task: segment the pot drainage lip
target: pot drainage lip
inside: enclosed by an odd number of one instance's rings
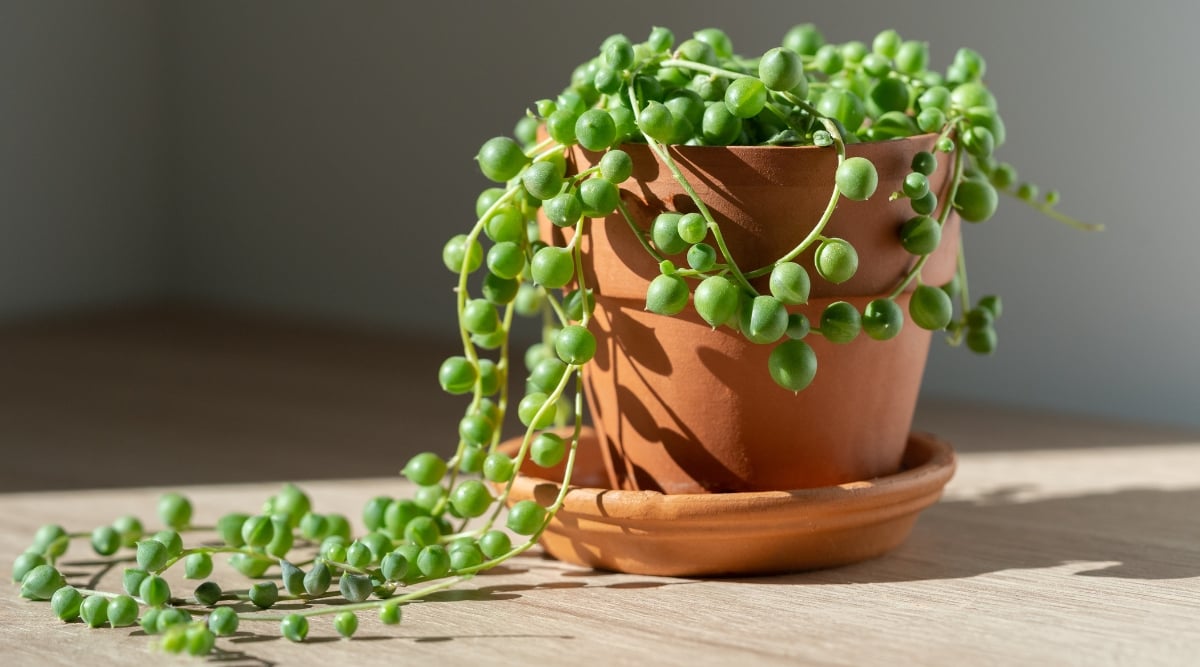
[[[950,444],[929,434],[913,433],[909,438],[903,471],[871,480],[812,489],[716,494],[665,494],[654,491],[631,491],[577,487],[569,488],[559,512],[543,534],[542,543],[549,555],[564,561],[595,568],[647,575],[692,576],[780,573],[849,564],[882,555],[905,541],[919,513],[936,502],[955,469],[955,458]],[[527,461],[514,483],[508,503],[533,498],[545,507],[554,502],[562,485],[527,473],[532,469],[544,475],[561,471],[540,469]],[[577,478],[591,481],[603,478],[597,438],[589,427],[581,433],[576,466]],[[520,438],[501,444],[503,450],[514,455],[520,446]]]
[[[637,517],[647,519],[653,515],[646,508],[661,508],[669,513],[669,519],[679,519],[679,512],[708,514],[722,506],[762,510],[786,506],[818,509],[824,505],[835,505],[845,508],[847,504],[877,505],[876,499],[888,499],[892,502],[939,492],[954,473],[955,459],[951,444],[928,433],[916,432],[910,434],[903,460],[903,469],[894,474],[872,479],[807,489],[704,494],[670,494],[649,490],[620,490],[591,486],[576,485],[569,489],[564,509],[575,511],[578,505],[616,510],[622,506],[639,506]],[[576,466],[576,479],[598,480],[604,476],[597,450],[599,445],[593,428],[584,427],[581,434]],[[549,493],[557,494],[562,485],[545,473],[561,471],[561,467],[547,472],[526,460],[514,485],[514,492],[520,487],[522,497],[530,497],[535,487],[539,496]],[[520,438],[515,438],[501,444],[501,450],[514,455],[519,448]]]

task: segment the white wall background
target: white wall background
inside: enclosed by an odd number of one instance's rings
[[[1200,25],[1200,5],[1179,1],[956,1],[826,3],[608,0],[602,3],[512,2],[3,3],[0,18],[0,70],[6,83],[0,110],[0,316],[167,294],[453,336],[449,276],[440,265],[440,243],[469,224],[474,194],[486,184],[470,160],[483,139],[508,131],[524,106],[563,87],[571,69],[613,31],[641,39],[652,24],[668,25],[680,36],[707,25],[724,26],[741,53],[763,52],[794,22],[814,21],[834,40],[869,39],[884,26],[933,43],[934,64],[945,65],[959,46],[970,45],[989,58],[988,83],[999,96],[1010,139],[1000,153],[1030,178],[1064,193],[1063,211],[1110,225],[1102,235],[1075,233],[1009,200],[991,222],[968,230],[968,260],[975,292],[998,292],[1006,299],[999,354],[985,359],[935,344],[926,393],[1200,426],[1200,302],[1195,295],[1200,226],[1188,196],[1195,189],[1197,140],[1194,26]]]

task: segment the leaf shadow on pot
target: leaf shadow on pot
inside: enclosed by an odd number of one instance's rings
[[[619,212],[605,218],[593,220],[592,225],[604,225],[604,236],[611,247],[611,252],[625,268],[647,283],[660,273],[658,262],[644,250],[641,242],[633,233],[623,215]],[[621,190],[621,200],[629,213],[634,225],[643,234],[649,234],[654,221],[658,214],[670,208],[658,199],[654,193],[644,184],[640,184],[640,192],[635,192],[627,187],[635,184],[627,181],[626,187]],[[593,284],[597,284],[593,276]]]
[[[589,401],[593,422],[603,421],[608,410],[621,416],[619,420],[605,420],[617,425],[615,431],[605,432],[600,445],[607,450],[607,460],[613,462],[614,488],[632,488],[663,491],[661,485],[631,456],[627,456],[622,443],[639,440],[660,444],[666,454],[684,470],[697,469],[697,462],[712,473],[712,480],[703,480],[713,488],[734,488],[740,478],[707,452],[694,446],[697,437],[673,407],[671,397],[661,395],[653,388],[661,385],[659,378],[671,378],[675,368],[656,330],[640,322],[634,315],[636,305],[626,299],[597,298],[604,308],[597,311],[598,325],[612,334],[605,337],[596,357],[606,377],[597,385],[595,375],[587,375],[588,394],[594,399]],[[630,428],[639,438],[626,437],[625,430]]]
[[[1200,577],[1195,516],[1200,515],[1200,488],[1176,490],[1134,488],[1111,492],[1021,501],[1018,497],[1029,490],[1023,487],[1005,487],[978,499],[946,500],[924,511],[908,541],[894,552],[877,559],[835,569],[742,580],[751,584],[857,584],[968,578],[1008,570],[1052,568],[1072,564],[1095,564],[1075,572],[1072,576],[1105,577],[1135,580],[1174,580]]]
[[[623,299],[605,300],[603,314],[607,316],[607,321],[603,323],[603,328],[611,332],[620,332],[620,335],[612,335],[612,350],[604,349],[605,358],[601,368],[607,370],[612,362],[611,356],[615,355],[630,362],[636,359],[636,365],[647,372],[655,375],[668,376],[673,372],[672,363],[658,338],[654,328],[641,323],[627,311],[640,310],[643,306]],[[637,350],[631,350],[626,341],[637,342]],[[595,361],[600,362],[599,349]]]
[[[833,153],[816,154],[803,151],[805,157],[792,153],[790,158],[781,157],[790,153],[788,148],[769,150],[679,151],[675,159],[690,175],[690,180],[724,229],[724,242],[745,271],[771,265],[781,255],[805,238],[826,207],[833,185],[833,173],[837,163]],[[673,197],[674,210],[685,212],[697,210],[689,195],[680,194]],[[768,281],[764,278],[753,281],[756,287],[765,291]],[[830,231],[838,226],[836,217],[830,223]],[[811,258],[811,249],[804,253],[804,257]]]
[[[755,192],[752,188],[738,188],[729,186],[750,184],[756,186],[766,185],[763,173],[755,169],[730,152],[719,153],[709,153],[709,158],[705,159],[703,153],[692,152],[684,153],[673,151],[677,163],[692,173],[690,179],[694,188],[698,182],[702,187],[696,189],[702,191],[706,189],[739,208],[744,208],[744,203],[736,192]],[[682,212],[695,211],[696,207],[691,197],[685,194],[674,196],[674,210]],[[722,174],[720,179],[713,178],[710,174],[715,172]],[[704,199],[707,193],[701,191],[701,198]]]
[[[738,476],[705,450],[695,446],[696,436],[678,416],[668,403],[655,394],[640,394],[619,383],[616,388],[616,395],[623,426],[627,424],[638,432],[646,441],[660,443],[665,453],[684,470],[705,470],[709,476],[703,483],[714,489],[735,487],[741,480]],[[626,488],[626,479],[631,476],[635,482],[635,489],[663,491],[658,483],[628,457],[621,455],[620,434],[616,438],[606,437],[602,445],[608,448],[613,460],[625,460],[625,469],[615,471],[619,475],[623,473],[628,477],[618,480],[620,488]],[[669,425],[664,425],[657,422],[646,405],[647,400],[657,401],[659,409],[667,413],[673,422]]]

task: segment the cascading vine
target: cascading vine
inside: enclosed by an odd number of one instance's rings
[[[554,99],[538,100],[509,137],[490,138],[476,156],[483,175],[500,184],[477,197],[475,225],[444,245],[442,260],[457,276],[455,300],[463,353],[442,363],[437,379],[446,392],[469,397],[452,456],[419,453],[401,471],[418,488],[411,498],[373,497],[363,509],[364,532],[356,534],[345,516],[317,513],[306,493],[289,484],[258,512],[226,514],[213,526],[193,526],[191,502],[176,493],[163,496],[157,511],[165,529],[150,535],[132,515],[78,534],[53,524],[39,530],[30,549],[15,560],[13,576],[28,599],[48,599],[59,619],[119,627],[138,623],[168,651],[205,655],[243,623],[276,622],[285,637],[302,642],[314,617],[333,615],[332,629],[348,638],[356,632],[359,613],[371,609],[385,623],[399,623],[401,604],[452,587],[533,547],[566,498],[582,427],[582,368],[595,356],[597,341],[589,330],[594,302],[585,278],[581,245],[592,219],[620,215],[661,271],[647,286],[646,310],[669,317],[691,307],[714,328],[726,327],[754,343],[772,345],[767,372],[785,391],[803,391],[816,375],[818,362],[808,336],[845,344],[864,334],[873,340],[891,340],[905,325],[945,331],[949,342],[986,355],[994,351],[1001,301],[994,295],[971,302],[961,244],[955,278],[946,285],[925,284],[921,273],[953,211],[968,223],[988,220],[998,207],[998,191],[1012,195],[1052,218],[1083,229],[1095,228],[1057,212],[1057,192],[1038,197],[1035,185],[1017,182],[1015,168],[992,157],[1007,133],[984,81],[985,63],[975,51],[961,48],[945,74],[928,70],[928,46],[885,29],[871,43],[826,44],[820,32],[807,23],[789,30],[781,45],[752,60],[736,56],[725,33],[710,28],[677,45],[670,30],[656,27],[642,44],[616,34],[603,42],[599,55],[575,69],[570,86]],[[768,265],[742,268],[729,249],[720,223],[677,165],[671,146],[817,146],[837,153],[828,205],[799,243]],[[815,323],[788,308],[807,303],[813,278],[796,259],[811,248],[817,279],[839,284],[855,276],[860,259],[851,243],[825,233],[841,197],[859,201],[879,195],[876,168],[864,157],[847,157],[846,145],[936,133],[936,152],[917,152],[896,199],[907,199],[914,215],[896,230],[896,240],[913,258],[910,268],[889,293],[859,309],[844,300],[827,305]],[[620,145],[644,143],[688,195],[693,210],[659,212],[648,230],[640,228],[621,199],[619,186],[632,177],[634,163]],[[71,586],[55,566],[74,539],[87,539],[96,555],[136,561],[123,574],[123,593]],[[500,449],[502,426],[513,405],[509,392],[514,314],[542,319],[543,338],[524,354],[525,389],[514,410],[525,430],[516,449]],[[503,512],[517,471],[528,461],[544,469],[562,465],[561,490],[548,507],[525,499]],[[209,578],[218,553],[244,576],[259,579],[278,566],[276,578],[228,591]],[[174,594],[161,574],[182,563],[188,579],[203,580],[190,595]],[[594,165],[568,173],[568,153],[576,146],[603,154]],[[550,245],[540,236],[538,215],[564,231],[565,244]],[[938,168],[939,156],[952,161],[945,189],[934,193],[928,178]],[[285,599],[310,605],[285,615],[268,611]],[[261,611],[236,613],[228,602],[248,601]],[[897,299],[912,286],[906,318]]]

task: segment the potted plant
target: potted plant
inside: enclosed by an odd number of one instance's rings
[[[50,600],[59,618],[118,626],[138,622],[170,650],[203,654],[241,622],[272,621],[292,640],[304,639],[312,616],[335,615],[334,629],[350,637],[363,609],[398,623],[400,605],[485,571],[545,541],[551,554],[577,562],[646,573],[701,574],[823,566],[877,555],[903,540],[918,511],[936,499],[954,466],[946,444],[908,432],[931,331],[983,355],[995,350],[999,297],[970,299],[959,222],[981,223],[993,215],[1002,191],[1069,225],[1088,227],[1055,211],[1058,196],[1017,182],[1014,168],[992,157],[1006,133],[979,54],[962,48],[945,74],[929,71],[927,45],[886,30],[866,43],[827,44],[814,26],[800,25],[758,59],[737,57],[725,33],[711,28],[677,43],[671,31],[655,27],[644,43],[611,36],[558,97],[537,101],[510,136],[488,140],[476,157],[483,174],[499,184],[478,196],[476,224],[444,245],[443,261],[456,276],[455,303],[464,351],[439,367],[441,388],[468,398],[452,455],[419,454],[402,471],[419,489],[412,498],[371,498],[356,539],[346,517],[316,513],[307,495],[289,484],[259,512],[226,514],[215,525],[221,546],[184,544],[194,510],[179,494],[164,495],[158,510],[165,529],[147,537],[140,521],[127,516],[83,534],[47,525],[13,567],[25,597]],[[54,565],[72,539],[83,536],[102,557],[132,548],[137,564],[125,571],[123,594],[70,587]],[[235,568],[253,578],[278,565],[278,577],[232,592],[206,580],[189,596],[173,596],[160,573],[181,562],[190,578],[207,579],[216,553],[231,553]],[[543,338],[524,353],[525,392],[509,395],[509,377],[521,376],[508,336],[518,314],[542,319]],[[349,602],[275,615],[267,610],[282,598],[311,603],[332,596]],[[514,411],[525,434],[502,444],[501,426]],[[222,601],[244,598],[264,611],[238,614]],[[701,547],[671,531],[698,528]],[[313,556],[302,569],[296,550],[311,544]],[[595,428],[583,426],[585,394]]]
[[[768,555],[740,564],[731,557],[709,562],[690,544],[695,563],[645,552],[649,533],[693,523],[711,533],[713,514],[745,527],[749,518],[731,510],[760,492],[824,488],[895,476],[918,446],[908,434],[932,331],[946,331],[950,342],[987,355],[996,349],[995,321],[1002,313],[998,296],[970,300],[959,222],[980,223],[992,216],[1004,191],[1065,223],[1090,228],[1055,211],[1056,192],[1039,199],[1033,184],[1017,184],[1015,168],[992,157],[1006,135],[994,96],[984,86],[985,61],[971,49],[960,49],[945,75],[927,70],[927,45],[884,30],[871,43],[827,44],[813,26],[803,24],[756,60],[737,57],[723,32],[708,29],[679,44],[662,28],[638,45],[618,34],[601,45],[600,56],[574,71],[571,87],[554,100],[544,100],[517,126],[517,138],[489,140],[478,155],[484,174],[505,184],[480,196],[477,226],[446,246],[447,267],[460,272],[459,295],[465,354],[448,362],[452,368],[480,368],[477,346],[487,348],[512,308],[523,314],[547,313],[544,340],[525,356],[530,385],[518,408],[528,433],[511,448],[520,462],[552,421],[573,374],[585,388],[595,433],[575,427],[568,450],[597,448],[606,473],[597,496],[583,501],[545,537],[551,553],[584,564],[643,572],[685,574],[770,570],[843,562],[834,557],[806,559],[799,543],[790,562]],[[486,262],[481,299],[467,296],[467,275]],[[901,534],[864,551],[849,547],[847,560],[880,553],[904,538]],[[477,390],[465,420],[496,423],[472,410],[493,407]],[[542,501],[557,509],[563,503],[553,484]],[[611,489],[662,492],[670,496],[605,494]],[[725,557],[739,550],[716,544],[709,550]],[[615,515],[650,523],[616,525]],[[729,540],[740,545],[757,539],[747,533]],[[673,532],[654,551],[684,538]],[[689,521],[668,507],[684,503]],[[605,535],[640,537],[610,544]],[[531,235],[518,239],[522,219]],[[862,516],[860,527],[883,521]]]

